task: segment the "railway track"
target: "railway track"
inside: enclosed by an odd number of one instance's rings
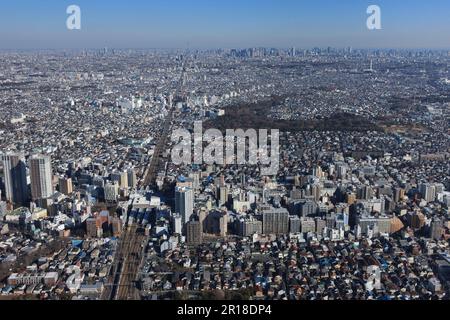
[[[126,229],[119,243],[114,260],[115,262],[108,280],[108,283],[102,296],[103,300],[140,300],[140,294],[136,285],[142,258],[142,246],[145,239],[144,231],[135,224],[129,226]],[[162,132],[147,170],[145,170],[142,186],[154,186],[161,161],[161,155],[167,145],[172,119],[173,112],[171,109],[165,120]]]

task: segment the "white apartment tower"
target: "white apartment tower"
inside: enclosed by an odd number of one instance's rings
[[[175,191],[175,212],[181,215],[183,225],[188,222],[189,222],[190,218],[193,213],[193,206],[194,202],[193,195],[193,189],[186,187],[177,187]]]

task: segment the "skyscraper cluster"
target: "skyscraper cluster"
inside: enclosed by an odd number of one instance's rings
[[[50,198],[53,194],[51,158],[49,156],[41,155],[32,155],[28,160],[30,186],[30,190],[27,181],[27,168],[25,158],[21,153],[8,153],[2,155],[1,159],[3,166],[4,178],[4,182],[6,193],[6,199],[12,204],[17,206],[24,205],[26,206],[30,200],[35,201]]]

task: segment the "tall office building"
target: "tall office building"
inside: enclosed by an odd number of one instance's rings
[[[25,161],[23,155],[19,154],[5,154],[0,157],[3,164],[5,189],[6,193],[6,199],[11,202],[16,204],[25,205],[28,200],[28,191],[26,177],[26,168]]]
[[[39,155],[35,155],[30,158],[29,163],[31,179],[31,186],[32,200],[44,199],[52,196],[53,192],[52,182],[51,159],[49,156]]]
[[[193,206],[194,202],[193,195],[193,189],[186,187],[177,187],[175,191],[175,212],[179,214],[182,218],[182,223],[183,225],[189,221],[191,216],[193,213]]]

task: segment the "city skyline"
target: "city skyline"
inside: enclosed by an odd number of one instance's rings
[[[203,0],[189,1],[133,1],[127,4],[80,1],[49,1],[45,3],[35,3],[28,0],[3,4],[0,22],[0,49],[69,49],[92,48],[194,48],[198,49],[215,48],[256,47],[341,47],[370,48],[447,49],[449,45],[444,31],[450,29],[446,13],[450,10],[450,3],[443,1],[410,1],[406,4],[389,1],[351,1],[344,3],[326,0],[316,1],[285,1],[281,7],[277,1],[267,0],[227,1],[211,3]],[[382,30],[367,30],[367,7],[373,4],[381,7]],[[66,29],[67,7],[74,4],[81,8],[81,30],[70,30]]]
[[[450,300],[450,50],[448,41],[450,4],[439,1],[337,1],[252,0],[130,1],[126,4],[102,1],[48,1],[41,3],[24,0],[0,6],[0,252],[0,300],[97,301],[142,300],[147,308],[164,308],[164,313],[185,317],[262,316],[279,315],[281,304],[303,309],[306,301],[361,301]],[[208,307],[194,306],[200,300],[209,300]],[[174,308],[161,302],[175,299]],[[214,300],[227,301],[215,307]]]

